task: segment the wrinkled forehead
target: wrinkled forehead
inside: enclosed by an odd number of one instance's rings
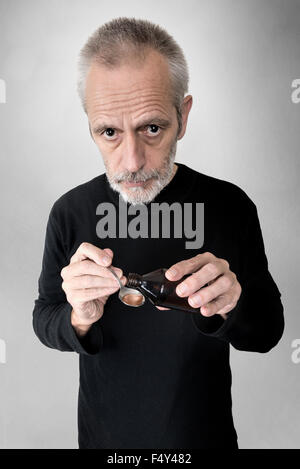
[[[146,107],[151,102],[160,104],[166,106],[172,105],[172,86],[168,64],[165,58],[159,54],[155,52],[148,54],[143,62],[131,59],[113,68],[109,68],[94,61],[92,63],[89,69],[86,79],[86,101],[88,110],[100,106],[110,106],[114,107],[127,105],[132,107],[144,104]]]

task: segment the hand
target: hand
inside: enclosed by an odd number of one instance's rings
[[[211,253],[208,252],[198,255],[190,259],[181,261],[175,264],[168,269],[165,274],[168,279],[173,281],[180,280],[185,274],[193,274],[177,285],[176,290],[177,295],[181,297],[188,297],[188,301],[191,306],[196,308],[201,307],[200,311],[205,316],[211,316],[215,314],[219,314],[225,319],[227,318],[226,314],[232,310],[236,305],[242,290],[236,276],[229,268],[229,264],[226,260],[216,257]],[[183,286],[187,287],[185,291],[181,290]],[[170,309],[168,308],[157,307],[160,309]],[[173,270],[175,274],[172,275]],[[209,285],[204,287],[207,283]]]
[[[113,253],[109,248],[101,249],[89,243],[84,242],[79,247],[70,260],[70,264],[61,270],[61,275],[63,279],[62,287],[66,294],[67,300],[73,308],[72,315],[72,325],[77,327],[83,331],[88,329],[92,324],[102,317],[105,304],[109,296],[119,289],[119,285],[117,281],[109,270],[105,268],[111,265]],[[121,280],[122,284],[125,285],[126,280],[121,269],[112,266],[112,268]]]

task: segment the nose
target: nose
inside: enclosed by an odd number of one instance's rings
[[[122,148],[122,166],[127,170],[131,172],[135,172],[139,170],[144,166],[145,162],[145,157],[144,150],[142,142],[139,141],[138,136],[133,133],[134,132],[129,132],[124,138]]]

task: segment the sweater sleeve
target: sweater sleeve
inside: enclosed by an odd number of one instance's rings
[[[83,337],[78,337],[71,323],[71,315],[72,307],[67,301],[66,296],[61,286],[62,280],[60,273],[62,268],[69,263],[66,255],[66,251],[61,230],[56,218],[56,205],[54,204],[50,213],[47,224],[42,263],[42,268],[38,282],[38,297],[35,301],[33,312],[33,328],[35,333],[41,342],[48,347],[63,351],[74,351],[80,354],[92,355],[98,353],[102,346],[103,340],[101,325],[100,320],[93,324],[86,335]]]
[[[284,329],[284,323],[283,306],[281,300],[281,294],[269,271],[267,258],[265,252],[264,243],[256,206],[251,200],[248,221],[243,233],[240,245],[240,253],[241,269],[237,276],[242,289],[241,295],[234,309],[229,312],[226,321],[219,314],[208,318],[200,314],[192,313],[193,321],[199,331],[207,335],[229,342],[235,349],[243,351],[268,352],[278,343],[282,336]]]

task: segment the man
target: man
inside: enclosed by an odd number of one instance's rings
[[[183,53],[172,37],[161,28],[146,21],[124,18],[118,18],[102,26],[91,36],[81,52],[79,91],[88,120],[91,135],[103,157],[107,172],[65,193],[54,203],[48,221],[42,269],[39,281],[39,294],[33,313],[33,327],[42,344],[59,350],[78,352],[80,360],[80,383],[78,407],[79,448],[238,448],[231,407],[231,373],[229,363],[229,345],[244,351],[267,352],[277,344],[283,334],[284,322],[281,295],[269,271],[256,207],[243,190],[231,183],[202,174],[181,163],[174,163],[177,141],[184,137],[193,96],[187,95],[188,73]],[[119,218],[122,202],[128,210],[125,228],[134,220],[135,208],[151,208],[156,204],[179,204],[183,211],[189,206],[204,204],[204,244],[186,247],[186,235],[151,236],[151,232],[135,237],[120,235],[122,222]],[[124,305],[118,298],[119,285],[107,266],[112,268],[124,286],[129,272],[146,273],[166,266],[168,280],[179,280],[188,275],[177,287],[176,293],[200,311],[193,313],[153,306],[148,300],[139,309]],[[115,210],[111,232],[97,229],[100,218],[112,206]],[[174,228],[174,219],[162,217],[162,229]],[[194,212],[192,224],[198,223]]]

